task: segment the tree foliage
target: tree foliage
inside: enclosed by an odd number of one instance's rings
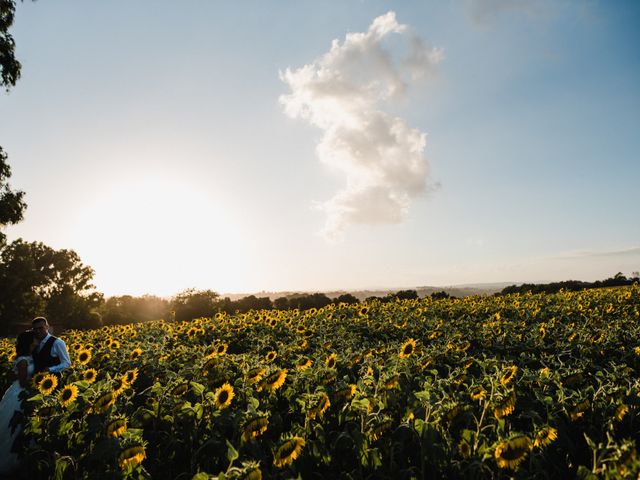
[[[136,297],[129,295],[111,297],[106,300],[100,311],[102,316],[102,321],[104,325],[127,324],[152,320],[165,319],[169,317],[170,307],[168,300],[152,295],[144,295],[140,297]]]
[[[9,30],[13,23],[15,16],[15,0],[0,0],[0,85],[8,91],[10,87],[14,86],[20,77],[21,69],[21,65],[15,56],[15,42]]]
[[[19,239],[0,248],[0,327],[5,333],[9,331],[17,324],[26,324],[36,315],[45,315],[52,324],[73,328],[95,326],[98,319],[93,312],[103,301],[103,295],[96,291],[92,281],[95,272],[91,267],[85,266],[77,254],[71,250],[55,250],[40,242],[27,242]]]
[[[171,308],[174,313],[176,321],[183,321],[201,317],[210,317],[215,313],[215,309],[219,295],[215,292],[211,290],[205,290],[187,289],[174,297],[171,302]]]
[[[11,175],[11,169],[7,162],[7,155],[0,146],[0,228],[8,225],[17,223],[23,219],[23,214],[26,207],[24,200],[24,192],[12,190],[9,185],[8,180]],[[2,231],[0,231],[0,247],[6,242],[6,237]]]
[[[603,280],[599,280],[592,282],[587,282],[575,280],[562,281],[543,284],[534,284],[526,283],[519,285],[511,285],[504,288],[498,295],[518,293],[556,293],[561,290],[568,291],[576,291],[588,289],[611,287],[615,287],[631,285],[635,282],[640,281],[638,272],[633,272],[629,279],[623,273],[619,272],[612,277]]]
[[[15,57],[15,42],[9,31],[13,23],[15,15],[15,0],[0,0],[0,87],[4,87],[6,91],[15,85],[20,76],[21,64]],[[11,190],[8,180],[11,175],[11,169],[7,162],[7,156],[4,150],[0,146],[0,229],[7,225],[14,224],[22,220],[26,205],[23,198],[24,192]],[[4,245],[6,236],[0,231],[0,248]]]

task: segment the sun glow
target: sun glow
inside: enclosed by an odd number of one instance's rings
[[[89,200],[77,219],[76,250],[86,264],[91,265],[96,270],[95,285],[108,295],[121,293],[171,295],[188,287],[207,288],[220,292],[242,290],[248,266],[245,236],[241,233],[237,218],[219,196],[194,182],[169,176],[151,175],[140,176],[112,183]]]

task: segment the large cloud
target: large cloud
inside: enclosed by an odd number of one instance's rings
[[[428,171],[428,164],[424,154],[426,144],[425,134],[409,126],[405,120],[383,112],[382,108],[400,100],[412,83],[430,74],[443,57],[442,50],[426,46],[421,39],[410,33],[408,27],[397,22],[394,11],[375,18],[366,33],[348,33],[343,43],[334,39],[330,50],[312,63],[296,69],[287,69],[280,78],[290,86],[291,93],[280,98],[286,113],[293,118],[301,118],[322,129],[324,134],[317,148],[317,155],[321,161],[344,176],[346,186],[333,197],[319,206],[327,215],[324,233],[328,238],[337,239],[350,224],[399,223],[405,218],[412,199],[425,191]],[[392,34],[396,34],[405,44],[392,50],[384,41]]]

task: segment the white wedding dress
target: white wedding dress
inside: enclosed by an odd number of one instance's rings
[[[16,411],[22,411],[19,395],[23,390],[18,380],[15,380],[5,393],[0,403],[0,474],[7,474],[12,472],[18,465],[18,458],[16,453],[11,452],[13,444],[20,431],[20,427],[16,428],[12,433],[11,421]],[[26,360],[28,377],[31,378],[34,372],[34,364],[31,356],[19,356],[14,363],[14,371],[17,375],[17,364],[21,361]]]

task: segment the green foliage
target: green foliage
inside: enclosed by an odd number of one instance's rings
[[[7,155],[0,146],[0,229],[7,225],[15,224],[22,220],[24,211],[26,208],[26,204],[24,201],[24,192],[12,190],[8,182],[11,175],[11,169],[7,162]],[[0,247],[4,246],[6,237],[2,231],[0,230]]]
[[[209,317],[214,313],[217,300],[219,296],[217,293],[211,290],[205,290],[187,289],[174,297],[171,302],[170,307],[174,314],[175,321],[181,321],[190,320],[201,317]]]
[[[0,0],[0,85],[8,91],[10,87],[15,85],[20,76],[21,70],[21,64],[15,57],[15,42],[9,31],[13,23],[15,15],[15,0]]]
[[[96,291],[91,283],[94,273],[93,268],[83,265],[77,254],[70,250],[55,250],[39,242],[27,242],[19,239],[0,248],[0,328],[6,332],[10,330],[12,324],[28,324],[35,316],[44,315],[55,325],[70,327],[92,327],[99,326],[99,318],[91,312],[103,302],[102,295]]]
[[[107,299],[100,309],[103,325],[120,325],[124,324],[169,318],[170,306],[169,301],[160,297],[149,295],[138,297],[128,295],[111,297]]]

